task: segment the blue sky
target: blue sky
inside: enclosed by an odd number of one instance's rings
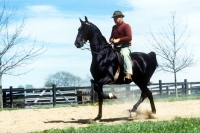
[[[194,48],[195,57],[196,59],[200,57],[199,48],[200,50],[200,41],[199,37],[200,29],[199,22],[200,24],[200,4],[199,0],[193,0],[192,2],[188,0],[142,0],[103,0],[99,1],[95,0],[86,0],[82,1],[78,0],[65,0],[67,1],[59,0],[10,0],[8,3],[9,8],[17,7],[17,13],[16,17],[10,26],[11,28],[18,24],[25,14],[26,14],[27,19],[22,36],[29,35],[29,41],[32,42],[35,38],[38,44],[44,43],[44,44],[48,45],[48,51],[39,57],[31,64],[23,68],[23,70],[33,70],[24,75],[19,76],[3,75],[3,88],[6,88],[10,86],[17,87],[21,85],[31,84],[35,87],[43,87],[46,78],[49,74],[53,74],[59,71],[66,71],[78,76],[85,78],[90,74],[89,70],[91,61],[91,56],[90,51],[78,49],[73,45],[77,34],[77,30],[80,25],[79,17],[80,18],[84,19],[84,16],[87,16],[89,20],[97,26],[98,26],[104,36],[108,39],[110,35],[111,29],[114,23],[111,17],[115,10],[121,10],[125,16],[123,20],[131,25],[133,34],[132,47],[132,51],[149,52],[151,51],[147,48],[146,36],[148,38],[149,26],[156,36],[157,32],[168,24],[170,19],[170,12],[176,11],[176,16],[182,20],[182,25],[188,23],[188,29],[191,35],[188,41],[189,45]],[[198,64],[197,66],[185,69],[185,71],[178,73],[177,77],[180,82],[187,78],[190,81],[199,81],[200,67]],[[156,72],[151,79],[152,82],[158,82],[159,78],[165,82],[174,82],[173,74],[158,72]],[[22,69],[16,69],[15,72],[22,71]]]

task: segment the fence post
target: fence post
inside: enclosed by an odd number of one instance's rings
[[[187,94],[188,86],[187,79],[184,79],[185,92],[185,97]]]
[[[27,92],[25,88],[24,89],[24,106],[26,106],[27,102],[26,98],[27,94]]]
[[[76,95],[75,99],[76,102],[75,105],[79,104],[78,103],[78,98]],[[75,88],[74,90],[75,94],[77,95],[77,89]]]
[[[184,82],[182,85],[182,95],[185,95],[185,91]]]
[[[7,102],[6,97],[6,91],[2,91],[3,95],[3,108],[6,107],[6,100]]]
[[[129,98],[130,96],[130,84],[127,84],[126,87],[126,98]]]
[[[53,97],[53,107],[57,106],[56,105],[56,85],[54,84],[53,83],[52,88],[53,96],[52,94]]]
[[[10,88],[10,108],[13,108],[13,89],[11,85]]]
[[[169,90],[169,86],[166,86],[166,93],[168,97],[170,95]]]
[[[162,80],[159,80],[159,87],[160,93],[160,97],[162,97]]]

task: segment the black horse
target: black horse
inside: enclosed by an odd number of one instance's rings
[[[104,36],[102,35],[100,31],[95,25],[88,21],[87,17],[85,17],[85,22],[80,19],[81,23],[81,27],[78,29],[78,33],[75,41],[75,45],[77,48],[81,48],[85,44],[87,40],[89,40],[92,57],[92,61],[90,70],[93,77],[93,80],[91,80],[94,86],[94,90],[98,93],[99,111],[97,117],[93,120],[100,120],[102,116],[102,109],[103,99],[115,97],[115,95],[110,95],[104,94],[102,89],[103,85],[112,83],[114,81],[114,77],[117,70],[121,63],[119,62],[118,57],[118,56],[115,51],[112,47],[106,40]],[[151,53],[147,54],[140,52],[134,52],[130,54],[133,64],[133,68],[132,66],[133,72],[132,79],[135,84],[141,89],[141,96],[139,100],[133,107],[130,111],[134,112],[147,96],[150,101],[152,111],[152,113],[156,113],[156,111],[151,91],[147,88],[147,86],[150,82],[149,81],[155,70],[158,65],[157,63],[156,54],[153,52],[149,52]],[[123,67],[122,67],[118,78],[115,82],[115,84],[128,84],[124,82],[124,78]]]

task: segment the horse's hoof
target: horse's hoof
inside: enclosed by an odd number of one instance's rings
[[[92,124],[100,122],[100,120],[95,120],[91,119],[87,122],[90,124]]]
[[[96,122],[100,122],[101,116],[99,115],[93,120]]]
[[[99,120],[95,120],[95,122],[99,123],[101,121]]]
[[[132,111],[132,109],[127,110],[131,113]]]
[[[96,123],[100,122],[100,119],[96,119],[96,117],[93,121],[94,122],[98,122]]]
[[[129,120],[133,120],[137,118],[137,114],[135,110],[134,112],[131,108],[129,111],[130,115],[128,119]]]
[[[114,93],[109,93],[108,95],[110,99],[117,99],[116,95],[112,94]]]
[[[156,113],[155,109],[153,112],[152,110],[152,114],[156,114]]]
[[[129,109],[130,114],[132,112],[136,112],[136,109],[132,108],[134,109]]]
[[[95,123],[96,122],[92,119],[89,119],[88,123],[91,124]]]

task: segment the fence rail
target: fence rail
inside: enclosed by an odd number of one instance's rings
[[[90,103],[94,103],[96,99],[96,95],[93,89],[93,86],[79,87],[56,87],[54,84],[52,87],[46,88],[37,88],[31,89],[17,88],[13,88],[11,85],[10,88],[4,89],[3,90],[3,99],[4,107],[11,107],[9,108],[18,107],[22,107],[40,105],[50,105],[55,106],[58,104],[73,104]],[[105,93],[113,92],[119,98],[116,100],[121,100],[125,98],[129,98],[138,97],[142,94],[139,88],[134,84],[129,84],[131,85],[107,85],[103,86],[103,89]],[[175,87],[175,83],[163,83],[160,79],[158,83],[154,83],[149,86],[149,88],[152,92],[154,98],[172,97],[176,95]],[[188,82],[185,78],[184,82],[178,82],[177,85],[177,93],[179,96],[196,95],[200,95],[200,82]]]

